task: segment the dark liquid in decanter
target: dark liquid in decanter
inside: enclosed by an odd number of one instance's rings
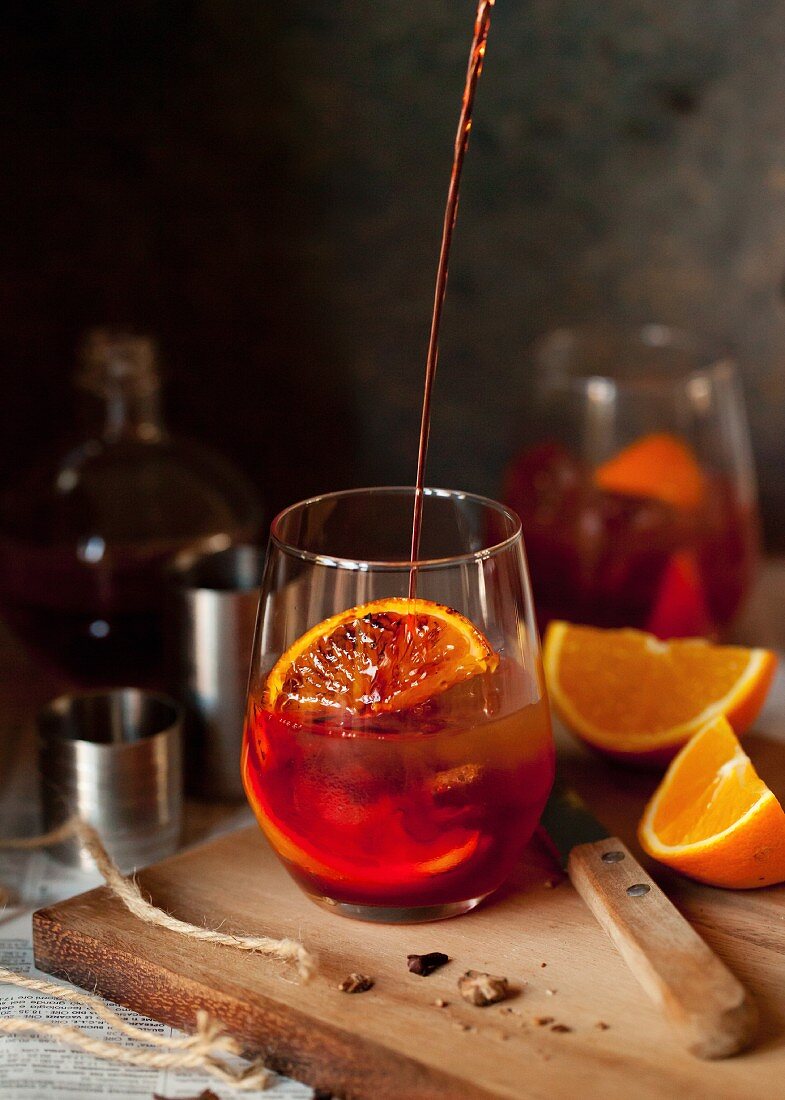
[[[149,339],[101,331],[86,340],[82,366],[76,378],[85,426],[84,436],[54,458],[38,465],[5,494],[0,515],[0,598],[4,617],[24,639],[77,679],[87,683],[132,682],[149,677],[160,665],[165,568],[175,555],[187,549],[216,549],[257,538],[261,517],[257,495],[245,477],[221,456],[198,444],[170,436],[161,420],[155,348]]]

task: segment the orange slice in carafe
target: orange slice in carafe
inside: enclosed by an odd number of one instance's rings
[[[499,660],[486,638],[468,619],[455,610],[428,600],[391,597],[360,605],[333,616],[311,628],[283,653],[267,677],[263,701],[266,708],[277,711],[303,711],[368,716],[409,709],[480,673],[494,670]]]
[[[595,484],[606,492],[655,500],[679,509],[689,510],[699,507],[705,495],[705,478],[695,455],[689,446],[677,436],[662,432],[643,436],[598,467],[594,475]]]

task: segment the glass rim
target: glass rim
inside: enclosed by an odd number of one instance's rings
[[[719,380],[738,377],[735,357],[731,352],[715,345],[678,326],[655,322],[641,324],[600,322],[587,322],[561,325],[542,333],[533,340],[531,350],[542,372],[540,384],[542,388],[573,389],[582,390],[598,382],[629,390],[641,388],[676,388],[688,386],[693,379]],[[558,368],[547,362],[548,357],[558,351],[558,341],[569,337],[574,340],[575,352],[579,356],[582,347],[603,336],[609,336],[621,348],[636,347],[655,352],[678,351],[694,356],[695,364],[650,366],[637,373],[623,373],[619,370],[572,366]]]
[[[447,499],[468,500],[505,518],[512,526],[511,533],[501,540],[476,550],[437,558],[421,558],[413,562],[409,559],[381,560],[341,557],[313,551],[294,545],[279,533],[282,522],[294,512],[322,502],[370,494],[409,494],[413,502],[416,486],[391,485],[362,487],[333,491],[309,497],[285,507],[271,520],[269,537],[272,544],[284,554],[329,568],[368,572],[372,571],[407,572],[413,568],[423,570],[443,568],[459,564],[484,561],[510,548],[521,538],[522,526],[520,518],[516,512],[500,502],[469,491],[424,487],[423,496]]]

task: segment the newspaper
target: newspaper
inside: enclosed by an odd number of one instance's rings
[[[160,1070],[106,1062],[49,1040],[29,1035],[0,1035],[0,1097],[7,1100],[150,1100],[154,1097],[195,1100],[201,1096],[226,1100],[246,1097],[252,1100],[305,1100],[313,1095],[311,1088],[279,1076],[266,1091],[238,1091],[199,1071]],[[101,882],[97,873],[74,870],[57,863],[43,851],[23,852],[1,851],[0,856],[0,883],[11,892],[12,901],[0,914],[0,965],[20,973],[53,980],[34,969],[32,943],[32,913],[35,909],[92,888]],[[143,1044],[121,1034],[87,1008],[0,983],[0,1018],[23,1017],[78,1026],[93,1037],[105,1038],[123,1046],[143,1048]],[[27,745],[25,751],[9,753],[0,778],[0,836],[31,836],[42,831],[36,802],[35,772]],[[171,1028],[119,1007],[118,1014],[147,1032],[169,1036],[179,1034]],[[225,821],[216,833],[236,824]]]

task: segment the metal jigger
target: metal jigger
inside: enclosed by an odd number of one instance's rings
[[[178,845],[182,817],[181,709],[170,697],[130,688],[61,696],[49,704],[38,716],[40,767],[45,828],[51,830],[76,813],[95,827],[109,853],[123,872],[149,864],[172,853]],[[94,863],[74,839],[53,847],[52,852],[60,861],[87,869]]]
[[[247,545],[204,554],[185,553],[176,558],[168,573],[169,587],[166,624],[168,664],[175,692],[186,708],[186,776],[189,790],[204,798],[234,800],[244,797],[240,776],[240,755],[248,678],[260,587],[264,563],[264,550]]]

